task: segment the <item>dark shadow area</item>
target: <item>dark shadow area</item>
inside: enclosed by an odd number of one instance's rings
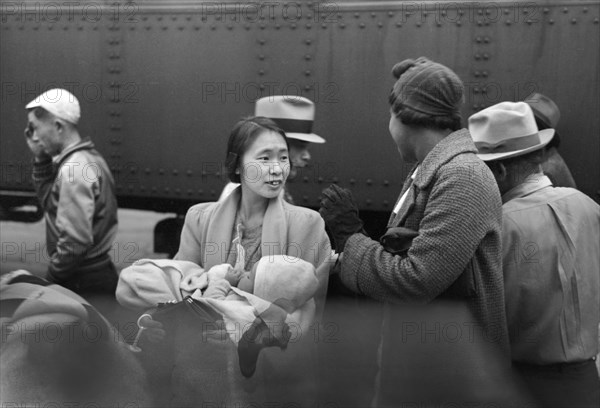
[[[167,253],[169,258],[173,258],[178,250],[180,242],[180,237],[184,222],[184,216],[180,215],[174,218],[169,218],[158,222],[154,229],[154,252],[161,253]]]
[[[0,221],[9,221],[33,223],[39,221],[43,216],[43,211],[36,199],[30,199],[22,203],[18,203],[17,205],[13,205],[9,200],[4,200],[3,196],[3,202],[0,206]]]

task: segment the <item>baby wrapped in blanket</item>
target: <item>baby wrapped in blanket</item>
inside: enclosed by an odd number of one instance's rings
[[[285,348],[291,336],[290,325],[296,333],[306,332],[314,319],[315,305],[313,298],[319,284],[314,266],[306,261],[293,257],[278,255],[261,258],[251,271],[239,271],[227,264],[219,265],[212,268],[206,274],[208,282],[205,291],[199,289],[191,296],[199,301],[207,303],[222,314],[230,337],[238,346],[240,369],[245,376],[250,376],[254,372],[258,355],[261,349],[272,346]]]
[[[254,284],[257,268],[259,264],[257,261],[251,271],[246,271],[235,268],[228,264],[219,265],[210,269],[206,274],[207,282],[207,287],[201,292],[201,296],[205,298],[220,299],[225,299],[233,286],[248,293],[253,293]]]
[[[306,304],[314,295],[318,287],[315,268],[309,263],[299,258],[281,255],[263,257],[254,266],[251,271],[241,271],[228,264],[217,265],[209,270],[206,274],[206,283],[200,283],[199,288],[192,296],[196,298],[227,299],[231,290],[238,295],[244,297],[248,294],[252,294],[270,302],[275,303],[289,314]]]
[[[299,333],[306,332],[314,320],[315,312],[314,296],[319,286],[314,266],[299,258],[283,255],[261,257],[252,271],[239,273],[229,264],[217,265],[207,271],[197,265],[187,261],[161,260],[141,260],[121,272],[116,298],[126,307],[146,309],[154,307],[159,303],[182,300],[189,295],[199,302],[207,304],[222,315],[227,333],[238,349],[242,374],[249,377],[254,372],[257,356],[262,348],[272,346],[285,347],[290,337],[289,328]]]
[[[270,302],[276,300],[282,305],[289,302],[285,307],[291,312],[299,308],[312,299],[318,286],[315,268],[309,263],[299,258],[283,255],[274,255],[261,258],[255,265],[252,271],[239,273],[229,264],[217,265],[206,271],[200,266],[192,262],[166,259],[155,260],[151,259],[140,259],[131,266],[123,269],[120,275],[116,293],[117,300],[125,307],[142,310],[154,307],[159,303],[181,301],[184,297],[192,295],[195,299],[210,298],[214,300],[238,299],[234,294],[243,298],[251,294],[264,300]],[[224,280],[227,274],[237,276],[235,285]]]

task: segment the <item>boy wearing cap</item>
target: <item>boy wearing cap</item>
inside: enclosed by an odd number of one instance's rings
[[[315,104],[310,100],[301,96],[289,95],[275,95],[258,99],[255,104],[255,116],[264,116],[274,121],[285,133],[288,140],[291,165],[288,181],[297,177],[298,169],[308,166],[311,159],[309,149],[311,144],[320,144],[325,143],[325,139],[313,133],[312,129],[315,113]],[[219,199],[220,202],[231,193],[239,184],[230,181],[224,188]],[[294,204],[293,198],[286,187],[284,191],[284,197],[287,202]]]
[[[544,150],[555,134],[555,129],[538,130],[532,109],[524,102],[503,102],[476,113],[469,118],[469,129],[479,152],[478,156],[489,166],[499,186],[503,203],[503,266],[507,316],[513,365],[522,376],[532,393],[545,407],[600,407],[600,383],[594,361],[598,351],[598,328],[600,317],[600,207],[589,197],[575,189],[554,187],[549,178],[543,174],[540,164],[543,162]]]
[[[117,230],[117,203],[115,195],[114,181],[107,164],[89,139],[82,139],[77,128],[80,116],[80,106],[76,97],[64,89],[51,89],[37,97],[27,105],[28,124],[25,133],[26,142],[34,156],[33,179],[39,201],[45,212],[47,248],[50,259],[47,280],[63,286],[85,297],[100,295],[110,295],[113,299],[118,279],[116,269],[109,255]]]

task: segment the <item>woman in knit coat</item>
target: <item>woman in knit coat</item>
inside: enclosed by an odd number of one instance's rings
[[[475,369],[482,365],[492,369],[483,356],[491,356],[496,349],[505,353],[508,349],[501,262],[501,202],[499,192],[491,173],[476,155],[477,151],[468,131],[461,128],[460,107],[463,95],[463,84],[455,73],[446,67],[422,57],[397,63],[392,72],[397,79],[390,96],[391,113],[389,130],[404,163],[416,163],[406,180],[388,224],[388,232],[383,244],[364,235],[349,192],[336,186],[325,189],[320,211],[335,241],[336,251],[342,253],[340,277],[345,286],[355,292],[386,303],[379,356],[375,406],[400,406],[402,401],[418,401],[421,395],[455,397],[464,383],[470,383],[482,396],[488,391],[482,384],[486,372]],[[390,242],[411,240],[407,251],[396,251],[388,246]],[[426,305],[427,309],[420,306],[418,318],[407,312],[407,305]],[[457,356],[462,361],[459,367],[448,361]],[[436,343],[433,350],[424,351],[429,342]],[[394,248],[408,247],[401,243]]]

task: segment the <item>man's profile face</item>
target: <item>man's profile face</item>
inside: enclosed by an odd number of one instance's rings
[[[501,194],[502,195],[511,189],[511,185],[507,182],[508,180],[508,175],[506,166],[499,162],[485,162],[485,163],[491,171]]]
[[[289,176],[290,178],[294,178],[297,174],[297,169],[306,167],[309,163],[311,159],[311,156],[309,152],[309,147],[310,143],[305,141],[290,138],[288,140],[290,148],[290,158],[292,165],[292,169]]]
[[[407,163],[412,163],[417,161],[411,135],[411,128],[401,122],[401,121],[390,109],[390,114],[389,131],[391,136],[395,143],[403,161]]]
[[[61,138],[60,137],[55,120],[51,116],[43,119],[38,119],[32,110],[28,114],[28,123],[27,127],[33,139],[38,139],[43,148],[46,153],[52,156],[59,154],[62,148]]]

